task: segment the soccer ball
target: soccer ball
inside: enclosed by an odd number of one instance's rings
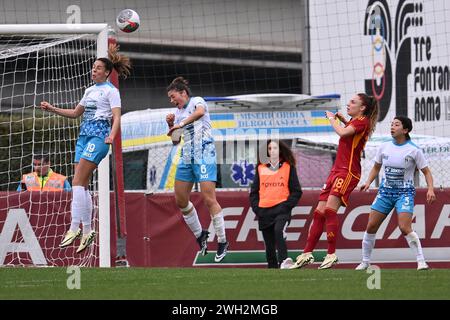
[[[136,31],[138,28],[140,23],[140,19],[138,14],[133,10],[129,9],[126,9],[121,11],[118,15],[116,19],[116,23],[119,29],[124,32],[129,33]]]

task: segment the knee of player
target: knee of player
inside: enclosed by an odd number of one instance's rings
[[[374,224],[370,224],[370,223],[367,225],[366,232],[370,234],[375,234],[378,230],[378,225]]]
[[[204,201],[206,206],[209,208],[213,207],[217,202],[215,197],[210,195],[206,195],[208,196],[204,196]]]
[[[181,210],[183,214],[187,214],[191,212],[193,208],[190,204],[189,200],[183,198],[183,199],[177,197],[176,200],[176,204],[180,210]]]
[[[72,182],[72,186],[85,186],[89,184],[87,183],[81,179],[75,176]]]
[[[410,225],[401,225],[400,223],[399,228],[403,235],[406,235],[412,232],[412,229]]]

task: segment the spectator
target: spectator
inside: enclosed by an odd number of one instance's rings
[[[71,187],[68,181],[66,176],[57,173],[53,171],[50,167],[50,161],[48,155],[39,155],[34,157],[33,162],[33,172],[23,175],[21,182],[18,186],[17,191],[23,191],[23,187],[28,191],[71,191]]]

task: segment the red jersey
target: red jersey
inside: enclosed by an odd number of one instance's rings
[[[347,123],[345,127],[349,126],[353,126],[355,130],[355,135],[340,138],[335,162],[332,171],[345,171],[349,172],[354,176],[359,179],[361,175],[361,167],[360,162],[362,153],[365,145],[368,139],[370,123],[368,118],[363,116],[359,118],[353,119]]]

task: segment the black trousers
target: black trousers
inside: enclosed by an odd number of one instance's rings
[[[266,253],[266,257],[268,264],[268,268],[279,268],[280,264],[287,258],[287,249],[286,240],[284,237],[284,230],[288,223],[288,221],[283,219],[279,219],[273,224],[269,227],[261,230],[264,238]],[[278,255],[276,254],[278,250]]]

